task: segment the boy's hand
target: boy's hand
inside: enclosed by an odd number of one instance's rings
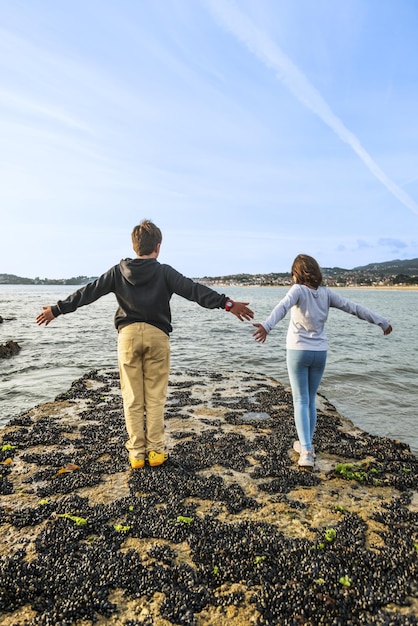
[[[52,310],[50,306],[44,306],[43,308],[43,312],[39,314],[36,318],[36,323],[41,326],[44,322],[46,327],[53,319],[55,319],[54,315],[52,314]]]
[[[389,325],[389,326],[386,330],[382,331],[384,332],[384,335],[389,335],[392,331],[393,330],[391,325]]]
[[[267,332],[264,327],[260,324],[259,323],[255,323],[252,325],[258,329],[253,333],[254,340],[258,342],[263,343],[265,342],[267,336]]]
[[[254,313],[247,305],[250,303],[246,302],[238,302],[234,301],[234,303],[230,310],[231,314],[232,313],[241,321],[247,320],[248,321],[254,318]]]

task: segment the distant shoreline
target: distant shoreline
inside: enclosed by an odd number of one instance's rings
[[[393,291],[394,290],[405,291],[403,290],[412,291],[418,291],[418,285],[394,285],[390,286],[382,285],[383,286],[375,285],[370,286],[352,286],[336,287],[332,287],[333,289],[342,288],[366,289],[387,290]]]
[[[341,289],[351,289],[374,290],[403,291],[418,291],[418,285],[344,285],[342,286],[324,285],[334,290]],[[204,281],[200,281],[205,285],[216,288],[220,287],[222,288],[233,287],[256,288],[270,288],[274,289],[279,288],[290,288],[292,285],[265,285],[255,284],[221,283],[211,283]],[[199,281],[199,278],[194,280]]]
[[[270,284],[248,283],[233,283],[213,282],[194,277],[195,281],[212,288],[260,288],[270,288],[274,289],[279,288],[285,288],[289,289],[293,284]],[[418,291],[418,284],[413,285],[324,285],[333,290],[344,289],[374,290],[387,291]],[[51,287],[62,286],[78,288],[83,287],[88,283],[46,283],[0,283],[0,286],[26,286],[43,287],[47,286]]]
[[[349,269],[338,267],[327,267],[321,266],[322,276],[328,287],[395,289],[409,289],[418,290],[418,258],[401,260],[397,259],[389,261],[370,264]],[[243,286],[290,287],[293,283],[290,271],[283,272],[270,272],[252,273],[244,272],[213,275],[206,275],[197,277],[190,276],[196,281],[211,286]],[[0,272],[0,284],[9,284],[60,285],[83,286],[97,279],[97,276],[85,275],[79,275],[68,278],[42,278],[38,276],[34,278],[23,277],[18,275]]]

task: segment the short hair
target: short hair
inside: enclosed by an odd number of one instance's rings
[[[162,242],[162,234],[160,229],[152,222],[150,220],[144,219],[139,225],[135,226],[132,232],[132,242],[135,253],[139,256],[150,255],[155,249],[157,244]]]
[[[311,286],[315,289],[321,285],[323,278],[321,270],[316,260],[311,256],[303,254],[299,254],[293,262],[291,271],[295,281],[298,284],[303,284]]]

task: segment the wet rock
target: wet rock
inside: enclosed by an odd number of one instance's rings
[[[21,349],[17,342],[13,341],[14,340],[10,340],[3,344],[0,344],[0,359],[7,358],[9,358],[19,353]]]
[[[15,419],[0,431],[0,530],[3,540],[0,550],[0,622],[27,626],[118,623],[127,625],[167,623],[186,626],[223,623],[271,625],[416,626],[418,601],[418,460],[406,445],[358,431],[325,402],[318,416],[316,439],[317,465],[312,473],[299,469],[292,447],[295,434],[291,396],[284,386],[268,377],[237,373],[173,372],[170,379],[166,428],[170,457],[163,466],[130,471],[124,444],[126,438],[117,372],[92,372],[75,381],[69,391]],[[269,416],[264,419],[246,420],[248,413]]]

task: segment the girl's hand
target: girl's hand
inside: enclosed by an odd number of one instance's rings
[[[257,329],[253,334],[254,340],[260,343],[264,343],[266,339],[267,335],[267,331],[265,329],[261,324],[257,323],[253,323],[253,326],[257,328]]]
[[[389,335],[392,331],[393,330],[391,325],[389,325],[389,326],[386,330],[382,331],[384,332],[384,335]]]

